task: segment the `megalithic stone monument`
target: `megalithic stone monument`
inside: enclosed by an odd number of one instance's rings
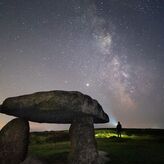
[[[94,128],[93,123],[104,123],[109,122],[108,116],[103,110],[100,104],[95,100],[88,96],[76,91],[59,91],[57,90],[55,91],[39,92],[37,93],[15,97],[7,98],[0,107],[0,112],[10,115],[22,118],[30,121],[42,123],[54,123],[71,124],[70,130],[71,150],[70,159],[70,163],[75,164],[96,164],[98,160],[98,153],[96,145],[96,142],[94,134]]]

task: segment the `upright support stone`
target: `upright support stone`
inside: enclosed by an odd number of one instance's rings
[[[97,164],[98,156],[98,152],[96,147],[97,147],[94,133],[93,118],[93,117],[88,116],[84,116],[82,117],[76,118],[71,125],[69,132],[70,132],[71,149],[70,158],[70,163],[73,164]]]
[[[20,164],[26,157],[27,152],[28,148],[29,136],[29,122],[19,118],[15,118],[17,119],[14,119],[4,126],[0,132],[0,164]]]

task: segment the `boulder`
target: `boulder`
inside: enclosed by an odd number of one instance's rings
[[[1,108],[0,112],[3,113],[14,116],[24,118],[31,121],[45,123],[72,123],[72,122],[76,117],[80,117],[83,115],[89,115],[93,117],[94,123],[102,123],[109,122],[109,120],[108,116],[103,110],[100,104],[95,100],[88,96],[76,91],[50,91],[46,92],[40,92],[32,94],[20,96],[16,97],[8,98],[4,101],[0,108]]]
[[[4,126],[0,132],[0,163],[3,164],[19,164],[25,159],[27,152],[28,148],[29,136],[29,122],[19,118],[15,118],[17,119],[14,119]]]

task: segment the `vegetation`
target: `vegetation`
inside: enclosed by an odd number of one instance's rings
[[[117,134],[116,134],[114,129],[99,129],[95,131],[96,140],[97,138],[98,149],[104,151],[108,153],[111,160],[110,164],[143,164],[141,163],[148,164],[157,164],[164,163],[163,149],[164,147],[164,130],[142,129],[126,129],[123,131],[122,138],[117,138]],[[29,154],[37,157],[48,162],[50,164],[55,163],[66,163],[70,148],[69,136],[68,131],[61,131],[59,132],[39,132],[31,133],[30,141]]]

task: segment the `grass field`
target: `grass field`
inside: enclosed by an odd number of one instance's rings
[[[96,141],[97,139],[98,150],[107,152],[111,160],[111,161],[107,163],[114,164],[164,164],[164,130],[140,129],[125,129],[120,140],[117,136],[114,129],[99,129],[95,131]],[[31,133],[29,150],[29,154],[45,161],[49,164],[59,163],[57,164],[67,163],[67,159],[70,149],[70,145],[68,131],[63,131],[59,132],[39,132]]]

